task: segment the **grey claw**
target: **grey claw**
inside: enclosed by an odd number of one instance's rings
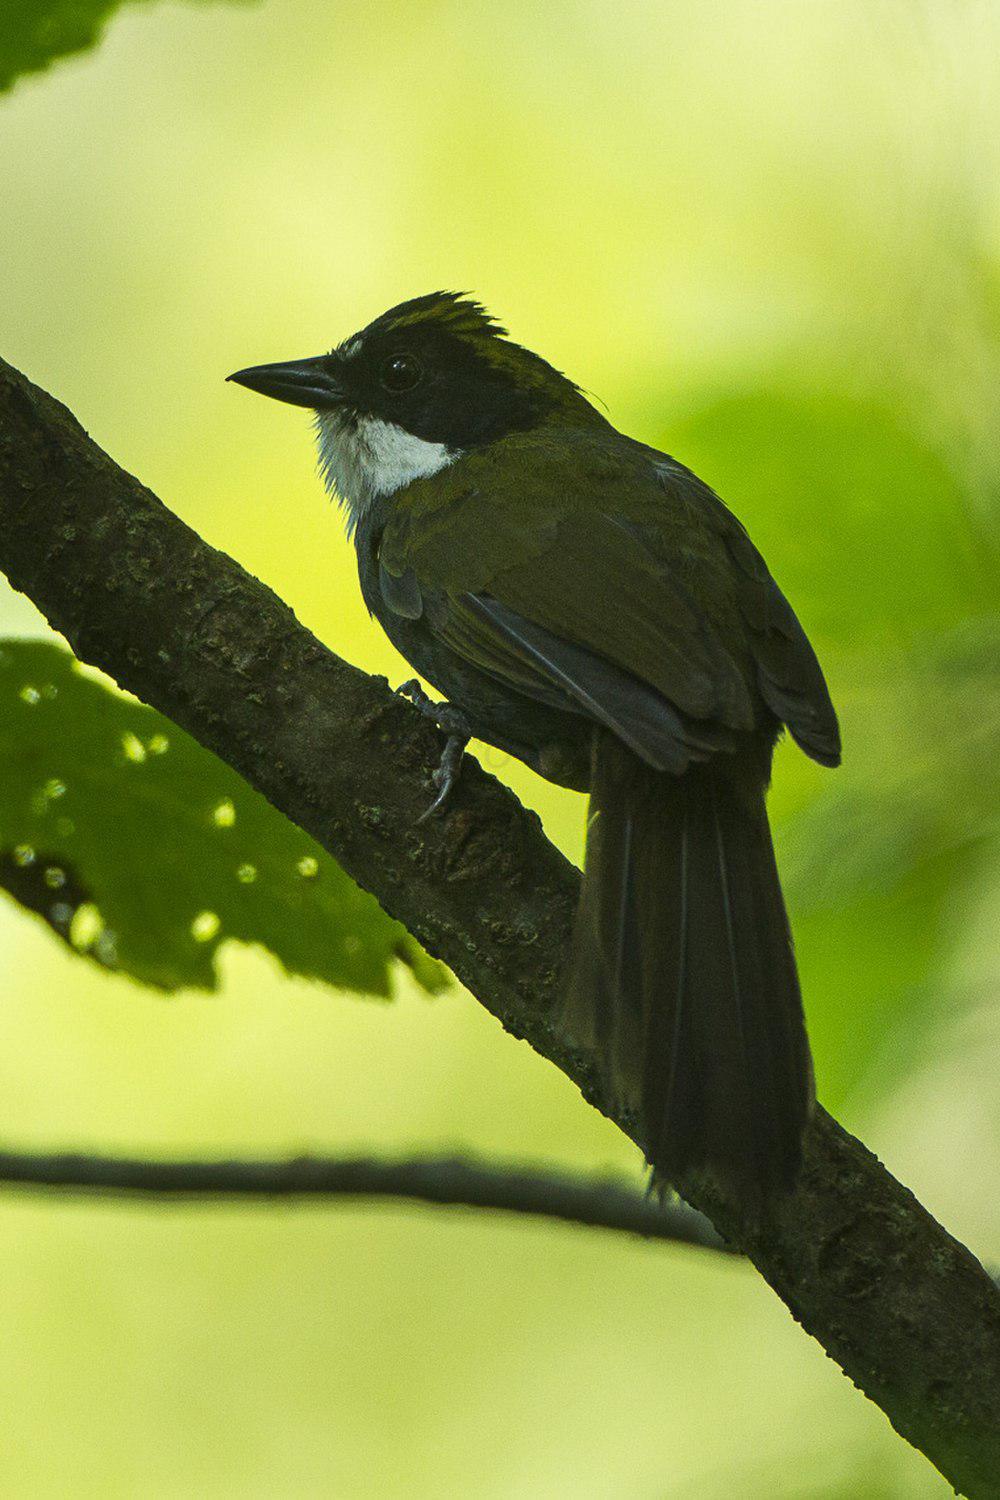
[[[461,734],[450,734],[447,741],[439,764],[432,774],[432,780],[438,791],[432,803],[417,820],[418,825],[424,823],[443,809],[450,797],[459,778],[465,747],[468,737]]]
[[[423,689],[418,679],[413,678],[400,685],[396,690],[396,695],[406,698],[427,718],[448,736],[439,764],[432,774],[432,781],[438,790],[433,802],[417,820],[418,825],[440,812],[449,799],[459,776],[465,747],[472,735],[472,727],[461,709],[452,704],[433,700]]]

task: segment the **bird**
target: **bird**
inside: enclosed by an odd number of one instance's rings
[[[441,290],[399,303],[321,356],[244,368],[226,378],[261,394],[313,411],[322,479],[343,507],[365,605],[412,668],[444,698],[433,702],[416,679],[402,688],[448,735],[431,810],[446,815],[470,736],[515,756],[549,781],[589,794],[584,872],[557,1028],[568,1044],[595,1063],[612,1108],[627,1119],[661,1189],[706,1177],[741,1204],[757,1209],[795,1187],[816,1091],[797,970],[766,809],[774,747],[784,729],[810,758],[832,768],[842,755],[837,718],[814,648],[747,532],[711,487],[675,458],[619,431],[575,382],[520,343],[470,294]]]

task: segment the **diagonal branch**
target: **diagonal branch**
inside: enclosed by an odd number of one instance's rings
[[[661,1203],[622,1180],[587,1180],[564,1173],[490,1164],[457,1157],[408,1158],[397,1160],[366,1157],[323,1158],[300,1156],[284,1160],[169,1160],[99,1156],[75,1153],[41,1154],[0,1151],[0,1183],[9,1187],[173,1201],[255,1199],[404,1199],[436,1205],[494,1210],[625,1232],[647,1239],[692,1245],[733,1254],[702,1214],[682,1203]]]
[[[578,874],[544,838],[538,819],[474,765],[466,767],[454,806],[442,820],[417,825],[440,748],[435,733],[413,709],[327,651],[269,590],[203,541],[97,447],[63,407],[0,361],[0,568],[37,604],[79,655],[163,712],[224,759],[327,849],[437,956],[502,1023],[575,1080],[588,1100],[629,1131],[629,1120],[613,1109],[595,1060],[582,1055],[550,1025],[578,889]],[[1000,1500],[1000,1294],[982,1268],[863,1147],[820,1109],[808,1139],[800,1187],[759,1222],[749,1222],[706,1182],[684,1182],[684,1196],[745,1252],[800,1322],[913,1443],[971,1500]]]

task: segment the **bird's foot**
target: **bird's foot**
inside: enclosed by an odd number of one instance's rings
[[[425,716],[431,717],[438,706],[424,690],[417,678],[412,678],[399,685],[394,691],[395,695],[411,701]]]
[[[417,709],[448,736],[439,764],[430,777],[438,793],[431,804],[417,820],[418,825],[438,814],[447,803],[459,778],[465,747],[472,734],[471,727],[462,711],[452,704],[432,700],[424,691],[417,679],[411,679],[396,689],[397,694],[410,700]]]
[[[449,734],[439,764],[432,773],[432,780],[437,790],[437,794],[427,809],[417,820],[418,825],[423,823],[443,810],[450,797],[459,778],[465,749],[469,736],[464,734]]]

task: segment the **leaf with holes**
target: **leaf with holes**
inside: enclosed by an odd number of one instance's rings
[[[0,642],[0,887],[43,918],[63,940],[95,961],[164,990],[215,987],[217,948],[226,939],[259,944],[273,952],[287,971],[372,995],[388,995],[393,960],[403,959],[428,991],[442,988],[446,973],[308,836],[277,812],[237,774],[162,716],[84,673],[65,650],[37,641]]]

